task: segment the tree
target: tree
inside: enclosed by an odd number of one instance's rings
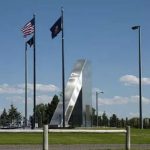
[[[8,125],[8,117],[5,107],[0,117],[0,125],[4,126],[3,127]]]
[[[146,129],[150,127],[150,119],[148,118],[144,118],[143,121],[143,127],[146,128]]]
[[[113,114],[110,118],[110,127],[117,127],[117,123],[118,125],[117,120],[118,122],[116,114]]]
[[[42,103],[37,105],[36,108],[35,112],[36,114],[36,122],[38,123],[38,127],[42,127],[43,124],[49,124],[52,117],[58,104],[59,100],[57,95],[55,95],[52,100],[51,103],[45,104]],[[32,122],[32,117],[33,119],[32,115],[30,119]]]
[[[101,126],[102,126],[102,117],[100,116],[98,116],[98,125]]]
[[[137,128],[138,128],[139,124],[139,118],[137,117],[133,117],[135,118],[131,118],[129,121],[130,126]]]
[[[36,105],[35,114],[36,112],[36,122],[38,123],[38,127],[42,127],[43,123],[43,121],[45,118],[45,106],[42,102],[41,104]]]
[[[21,119],[22,119],[21,113],[17,111],[17,107],[16,109],[13,105],[9,106],[11,107],[8,111],[8,115],[9,123],[12,124],[17,124],[17,125],[21,123]]]
[[[109,121],[107,116],[105,112],[102,114],[102,126],[108,126],[108,121]]]
[[[50,104],[48,104],[46,111],[47,124],[48,122],[49,124],[51,120],[56,108],[58,104],[59,100],[57,95],[55,95],[52,100]]]
[[[126,123],[124,119],[122,117],[121,122],[121,126],[123,129],[126,125]]]
[[[95,112],[95,110],[92,106],[92,115],[91,116],[92,126],[95,125],[96,125]]]

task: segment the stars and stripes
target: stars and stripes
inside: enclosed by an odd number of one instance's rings
[[[24,36],[25,37],[33,33],[34,32],[35,22],[34,18],[26,24],[21,30],[23,32]]]

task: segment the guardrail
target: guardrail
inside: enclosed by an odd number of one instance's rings
[[[9,132],[14,133],[42,133],[43,131],[43,150],[48,150],[48,133],[70,133],[68,132],[73,133],[125,133],[126,139],[125,146],[126,150],[130,150],[131,146],[130,139],[130,126],[127,126],[125,130],[99,130],[83,129],[48,129],[48,125],[44,125],[43,129],[32,129],[34,130],[28,129],[4,129],[0,130],[1,134],[2,132],[5,133],[11,133]]]
[[[48,131],[48,125],[45,125],[43,129],[44,129],[43,133],[45,134],[44,137],[45,140],[48,141],[48,139],[46,139],[48,132],[59,133],[125,133],[126,137],[126,142],[125,144],[126,150],[130,150],[131,146],[130,141],[130,126],[127,126],[126,130],[89,130],[85,129],[87,130],[79,129],[49,129]],[[43,150],[48,150],[48,143],[49,142],[42,142],[45,144],[47,144],[47,145],[43,145]]]

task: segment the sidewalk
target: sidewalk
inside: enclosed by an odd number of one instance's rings
[[[125,145],[123,144],[85,144],[69,145],[61,145],[57,144],[59,145],[49,145],[49,150],[109,150],[107,149],[112,150],[125,150]],[[0,145],[0,150],[43,150],[42,145]],[[150,144],[134,144],[132,145],[131,146],[131,150],[133,149],[134,150],[150,150]]]

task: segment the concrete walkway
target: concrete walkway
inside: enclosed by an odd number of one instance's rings
[[[75,145],[49,145],[49,150],[125,150],[125,145],[123,144],[82,144],[78,145],[79,144]],[[43,150],[42,145],[0,145],[0,150]],[[131,146],[131,150],[150,150],[150,144],[134,144],[132,145]]]

